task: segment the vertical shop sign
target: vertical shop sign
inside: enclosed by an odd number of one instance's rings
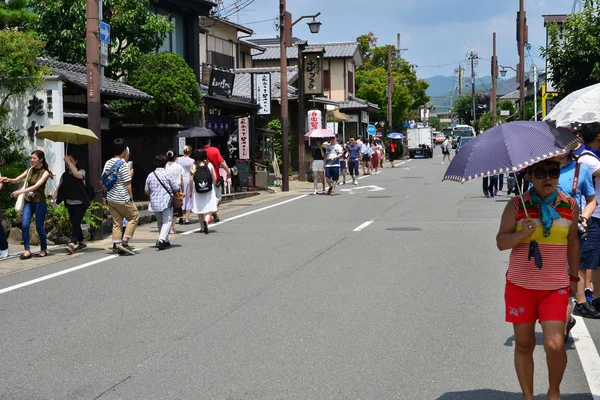
[[[320,110],[311,110],[309,111],[308,112],[308,122],[309,132],[316,129],[321,129],[322,127],[322,114]]]
[[[259,115],[267,115],[271,114],[271,73],[261,73],[255,75],[255,87],[256,99],[260,107],[257,113]]]
[[[239,157],[240,160],[247,160],[250,158],[249,149],[250,151],[249,134],[249,121],[248,117],[238,119],[238,129]]]
[[[321,65],[321,59],[319,55],[315,54],[308,54],[306,57],[304,70],[305,94],[323,94],[323,87]]]

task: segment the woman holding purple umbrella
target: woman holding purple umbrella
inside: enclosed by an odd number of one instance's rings
[[[579,252],[580,248],[577,230],[578,207],[576,201],[559,191],[557,187],[560,174],[560,163],[553,159],[542,161],[527,168],[526,174],[533,187],[524,194],[513,198],[505,208],[496,240],[499,250],[511,250],[505,288],[506,321],[513,324],[515,343],[515,366],[524,400],[534,400],[534,368],[533,353],[536,346],[535,326],[538,319],[542,327],[549,375],[548,400],[560,400],[560,386],[567,363],[567,356],[564,346],[564,337],[567,309],[571,294],[576,292],[578,278]]]

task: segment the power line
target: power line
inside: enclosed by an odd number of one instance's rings
[[[259,21],[255,21],[243,23],[241,25],[245,26],[250,25],[263,23],[268,22],[276,21],[279,19],[276,17],[274,18]]]

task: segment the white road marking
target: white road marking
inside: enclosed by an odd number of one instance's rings
[[[260,212],[276,207],[298,200],[308,196],[307,194],[306,194],[278,203],[265,207],[236,216],[229,218],[217,223],[209,225],[209,228],[217,226],[241,218]],[[202,228],[198,228],[193,230],[182,233],[181,235],[188,235],[202,230]]]
[[[72,272],[92,266],[106,261],[119,257],[118,255],[112,255],[90,262],[71,268],[38,278],[15,285],[5,288],[0,290],[0,294],[2,294],[24,287],[47,280],[66,274]]]
[[[371,192],[384,191],[387,189],[374,185],[367,185],[369,186],[354,187],[356,188],[341,189],[341,191],[346,192],[350,192],[352,195],[356,191],[364,189],[370,189],[367,191]]]
[[[592,395],[594,400],[600,400],[600,356],[592,338],[591,337],[583,318],[578,316],[573,316],[577,321],[576,325],[571,329],[571,334],[574,339],[576,348]]]
[[[370,220],[372,221],[368,221],[362,224],[353,230],[355,232],[360,232],[367,227],[373,223],[374,221]]]

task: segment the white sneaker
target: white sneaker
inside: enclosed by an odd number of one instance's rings
[[[0,251],[0,259],[3,259],[8,258],[8,249]]]

